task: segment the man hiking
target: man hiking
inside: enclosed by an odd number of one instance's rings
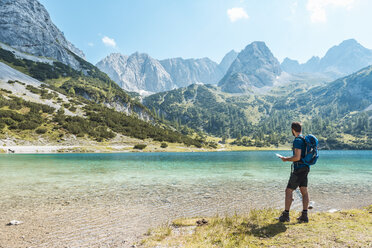
[[[298,186],[302,195],[303,206],[303,210],[301,216],[297,218],[299,222],[308,222],[308,216],[307,214],[309,202],[309,195],[307,189],[308,178],[307,177],[310,170],[310,167],[302,162],[301,159],[305,156],[306,148],[306,144],[304,138],[302,134],[302,128],[301,123],[297,122],[293,122],[291,125],[292,133],[295,137],[292,148],[293,152],[293,156],[289,157],[281,157],[282,161],[284,162],[288,161],[292,162],[291,174],[285,192],[285,209],[279,218],[280,222],[290,222],[289,211],[293,200],[292,195],[293,192]]]

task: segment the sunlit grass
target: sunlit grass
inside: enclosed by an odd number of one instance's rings
[[[175,220],[169,225],[149,230],[146,237],[142,240],[141,245],[144,247],[371,247],[372,243],[372,205],[364,209],[352,210],[347,210],[334,213],[330,213],[322,212],[309,214],[310,223],[297,223],[296,220],[300,213],[296,212],[291,212],[291,222],[283,224],[274,218],[279,216],[282,211],[273,209],[253,210],[245,215],[238,215],[219,217],[205,218],[209,224],[199,226],[195,223],[202,218],[184,218]],[[194,227],[192,232],[183,232],[179,230],[186,228]]]

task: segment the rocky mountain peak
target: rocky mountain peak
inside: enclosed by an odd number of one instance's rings
[[[367,66],[372,64],[372,50],[364,47],[354,39],[349,39],[344,41],[343,41],[338,45],[331,47],[327,52],[324,57],[320,58],[321,57],[314,56],[310,59],[304,64],[287,63],[290,61],[283,61],[282,65],[282,69],[290,73],[317,73],[325,75],[334,79],[350,74],[359,70]]]
[[[39,56],[49,57],[71,66],[76,69],[80,69],[80,65],[72,53],[80,57],[84,58],[84,54],[66,39],[64,35],[52,22],[48,12],[43,5],[36,0],[0,0],[0,41],[18,50]]]
[[[148,54],[136,52],[128,56],[117,53],[111,54],[96,64],[99,69],[105,72],[125,90],[139,92],[156,92],[168,90],[173,88],[171,77],[162,66],[159,61],[149,56]]]
[[[185,86],[195,83],[203,83],[216,84],[222,78],[222,74],[218,66],[218,64],[206,57],[198,59],[184,59],[180,57],[161,60],[157,60],[145,53],[136,52],[129,56],[118,54],[111,54],[96,64],[98,68],[105,72],[122,87],[127,90],[146,93],[163,91]]]
[[[192,59],[174,58],[162,60],[160,62],[168,73],[170,74],[174,83],[178,87],[182,87],[187,86],[191,84],[196,83],[216,84],[223,76],[221,72],[218,67],[217,63],[206,57],[198,59]]]
[[[219,65],[220,71],[221,69],[222,74],[225,74],[231,65],[232,63],[236,58],[238,54],[235,50],[232,50],[226,54],[221,61]]]
[[[266,86],[272,86],[277,76],[281,75],[281,69],[278,61],[271,52],[264,42],[257,41],[248,45],[239,53],[237,57],[231,65],[223,79],[218,83],[224,91],[232,93],[245,93],[249,92],[254,88],[260,88]]]

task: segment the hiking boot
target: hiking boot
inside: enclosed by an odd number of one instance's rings
[[[300,217],[297,218],[298,222],[303,223],[308,223],[309,221],[307,212],[305,212],[303,211]]]
[[[279,218],[279,221],[282,222],[290,222],[289,212],[286,212],[284,210]]]

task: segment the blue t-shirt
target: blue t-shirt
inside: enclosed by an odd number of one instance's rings
[[[295,148],[300,149],[301,149],[301,158],[304,158],[306,150],[306,145],[304,141],[301,138],[297,137],[296,137],[293,142],[293,155],[295,155]],[[297,162],[299,163],[294,163],[294,169],[298,169],[305,166],[307,165],[301,162]],[[302,137],[303,137],[303,135],[299,135]]]

